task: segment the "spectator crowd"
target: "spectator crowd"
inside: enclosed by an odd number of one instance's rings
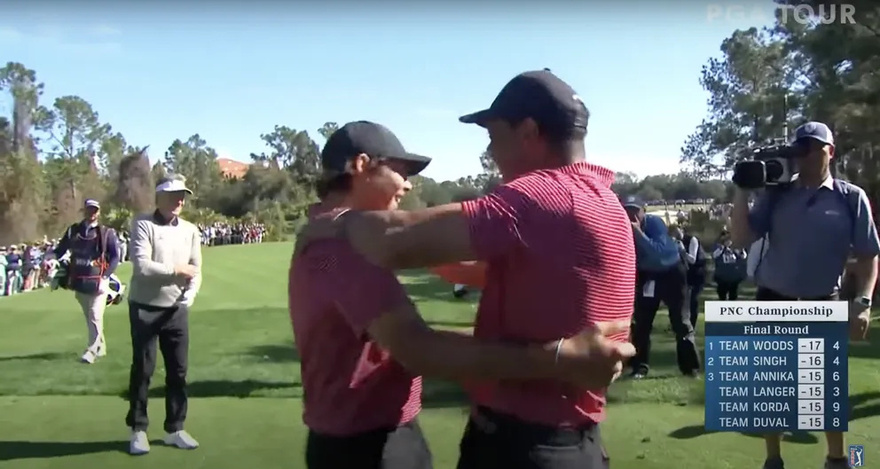
[[[29,292],[50,286],[59,262],[66,256],[57,259],[54,251],[59,243],[59,239],[50,239],[44,236],[43,240],[35,242],[14,244],[7,246],[0,246],[0,296],[11,296],[16,294]],[[118,233],[119,242],[120,260],[127,260],[129,239],[127,233]]]
[[[236,223],[232,224],[219,222],[211,224],[205,225],[198,224],[198,228],[201,234],[202,244],[206,246],[217,246],[235,244],[245,244],[262,243],[265,233],[265,228],[263,224],[257,223]]]
[[[58,244],[59,239],[50,239],[44,236],[43,240],[27,243],[19,243],[0,247],[0,296],[10,296],[40,289],[49,286],[59,259],[55,257],[54,250]],[[199,226],[203,245],[208,246],[261,243],[264,239],[265,229],[264,224],[254,223],[217,223]],[[120,260],[128,261],[129,237],[126,232],[118,232]]]

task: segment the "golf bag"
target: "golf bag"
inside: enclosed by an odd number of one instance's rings
[[[47,261],[47,266],[51,275],[53,271],[51,287],[52,290],[63,289],[69,289],[69,277],[68,273],[69,265],[69,260],[64,259],[60,261]],[[106,302],[107,306],[116,305],[122,303],[126,287],[115,274],[111,274],[109,278],[109,291],[107,294]]]

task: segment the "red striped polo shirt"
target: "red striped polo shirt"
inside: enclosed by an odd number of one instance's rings
[[[392,272],[370,263],[343,240],[322,240],[309,245],[291,265],[289,273],[289,312],[300,357],[304,407],[304,422],[310,429],[321,434],[343,436],[384,428],[392,428],[413,420],[421,409],[422,378],[412,375],[368,338],[366,331],[372,321],[409,300],[404,289]]]
[[[631,224],[618,198],[610,189],[615,173],[605,168],[582,162],[555,169],[532,172],[499,187],[487,196],[464,203],[464,212],[469,224],[472,244],[479,259],[487,261],[486,283],[477,314],[474,336],[493,340],[541,343],[573,335],[592,322],[631,320],[635,287],[635,250]],[[525,421],[560,426],[603,421],[605,414],[605,390],[585,392],[556,381],[480,383],[469,387],[473,403],[516,416]],[[629,336],[623,332],[617,339],[624,341]]]

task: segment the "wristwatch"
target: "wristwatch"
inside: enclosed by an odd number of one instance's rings
[[[868,297],[863,296],[861,297],[857,297],[854,301],[857,305],[863,306],[867,308],[870,308],[872,304],[872,299]]]

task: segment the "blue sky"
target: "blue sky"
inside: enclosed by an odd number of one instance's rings
[[[458,123],[457,116],[486,107],[509,79],[521,71],[548,67],[572,85],[584,99],[592,113],[587,143],[588,159],[618,171],[633,171],[640,175],[676,172],[683,141],[707,113],[706,94],[698,83],[701,67],[718,52],[721,41],[735,29],[768,24],[772,16],[772,1],[731,2],[705,1],[612,3],[562,0],[535,3],[543,6],[497,0],[430,2],[328,0],[322,3],[267,1],[104,2],[45,0],[15,3],[0,0],[0,61],[18,61],[35,70],[46,85],[44,104],[61,95],[76,94],[91,102],[100,115],[136,145],[151,145],[151,158],[161,157],[171,141],[198,133],[223,156],[249,162],[249,153],[263,151],[259,136],[279,124],[314,132],[326,121],[374,120],[391,128],[410,150],[435,158],[424,174],[442,180],[479,172],[478,156],[489,141],[481,128]],[[0,101],[0,113],[10,114],[8,102]]]

